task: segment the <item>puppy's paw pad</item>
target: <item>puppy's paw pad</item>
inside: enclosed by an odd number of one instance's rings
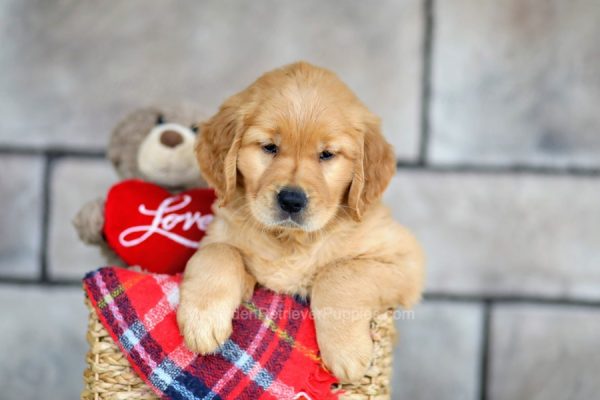
[[[353,354],[349,352],[346,354],[339,354],[331,356],[326,359],[324,357],[324,363],[339,380],[346,383],[358,382],[366,374],[371,362],[371,355],[366,356],[366,355]]]
[[[186,345],[192,351],[203,355],[213,353],[221,346],[225,343],[232,333],[232,318],[231,313],[228,308],[220,307],[212,307],[209,309],[202,309],[192,306],[183,306],[178,309],[177,318],[180,330]]]
[[[321,345],[321,354],[325,365],[341,382],[358,382],[367,372],[372,360],[373,344],[369,337],[365,339],[351,344],[349,343],[344,346],[337,344]]]

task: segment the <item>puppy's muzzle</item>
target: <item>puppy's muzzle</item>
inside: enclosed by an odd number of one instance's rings
[[[292,215],[300,213],[301,211],[305,209],[308,203],[308,199],[304,191],[298,188],[283,187],[277,195],[277,201],[279,206],[283,211]]]

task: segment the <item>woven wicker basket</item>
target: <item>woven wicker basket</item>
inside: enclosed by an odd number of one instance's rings
[[[80,398],[86,400],[127,400],[131,399],[158,400],[159,398],[139,377],[131,368],[128,361],[122,353],[101,323],[87,297],[85,303],[89,310],[87,340],[90,347],[86,357],[87,368],[84,372],[84,389]],[[392,362],[392,350],[395,334],[392,311],[380,315],[372,321],[371,331],[374,342],[374,361],[367,374],[359,384],[344,384],[332,389],[345,391],[339,398],[345,400],[382,400],[390,398],[390,382]]]

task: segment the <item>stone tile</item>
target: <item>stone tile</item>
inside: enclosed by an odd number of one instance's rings
[[[600,256],[600,209],[597,202],[600,197],[600,179],[591,177],[487,174],[409,171],[403,170],[393,181],[385,196],[387,203],[393,206],[393,212],[397,220],[411,228],[422,242],[428,257],[428,290],[461,294],[522,295],[576,298],[600,300],[600,270],[598,263]]]
[[[600,102],[600,53],[598,49],[600,2],[595,0],[551,1],[529,0],[441,0],[436,1],[432,91],[430,159],[438,163],[456,162],[498,164],[522,163],[559,166],[565,165],[600,166],[600,114],[597,109]]]
[[[418,144],[422,30],[421,0],[381,0],[376,8],[364,1],[350,0],[341,4],[311,0],[302,2],[269,0],[254,3],[186,0],[173,4],[161,1],[135,0],[117,3],[108,8],[96,2],[34,0],[27,2],[13,0],[2,2],[0,13],[4,22],[0,32],[12,39],[4,44],[0,60],[0,72],[4,78],[0,82],[0,142],[33,146],[65,145],[71,147],[103,147],[114,122],[130,109],[141,105],[194,100],[210,114],[228,96],[248,85],[262,73],[283,64],[303,59],[334,69],[384,121],[386,132],[402,157],[410,158],[415,155]]]
[[[395,351],[393,387],[393,399],[427,400],[432,399],[457,400],[474,400],[479,398],[479,377],[478,370],[480,366],[482,335],[482,306],[477,304],[457,303],[448,303],[428,301],[415,308],[413,320],[398,320],[399,341]]]
[[[516,304],[495,307],[492,319],[492,346],[489,391],[491,400],[584,400],[597,398],[600,391],[598,372],[600,368],[600,353],[598,349],[598,333],[600,329],[600,310],[567,306],[525,306]]]
[[[43,162],[41,157],[13,155],[0,155],[0,208],[0,276],[34,277],[38,275],[40,268],[40,256],[42,213]]]
[[[87,347],[85,340],[87,313],[83,304],[83,291],[79,288],[12,287],[3,285],[0,289],[0,315],[2,315],[2,327],[0,333],[0,384],[3,399],[31,400],[36,399],[77,399],[83,387],[82,375],[85,365],[85,354]]]
[[[117,176],[109,162],[104,160],[64,159],[57,162],[53,167],[52,180],[48,259],[49,273],[52,278],[82,278],[85,273],[106,263],[95,246],[89,246],[80,241],[72,224],[72,220],[76,214],[85,203],[98,197],[105,197],[109,187],[117,181]]]

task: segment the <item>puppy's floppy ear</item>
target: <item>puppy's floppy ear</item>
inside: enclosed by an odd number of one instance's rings
[[[235,192],[237,183],[237,157],[240,146],[243,129],[243,118],[239,108],[240,102],[238,96],[233,96],[221,106],[217,114],[201,125],[201,134],[196,145],[196,155],[202,174],[210,185],[216,189],[221,206],[225,206]]]
[[[348,205],[352,211],[352,215],[356,221],[360,221],[362,214],[367,206],[380,198],[382,194],[387,187],[396,170],[396,161],[392,146],[387,142],[381,133],[379,119],[370,114],[364,123],[362,141],[358,155],[356,160],[353,179],[348,194]]]

